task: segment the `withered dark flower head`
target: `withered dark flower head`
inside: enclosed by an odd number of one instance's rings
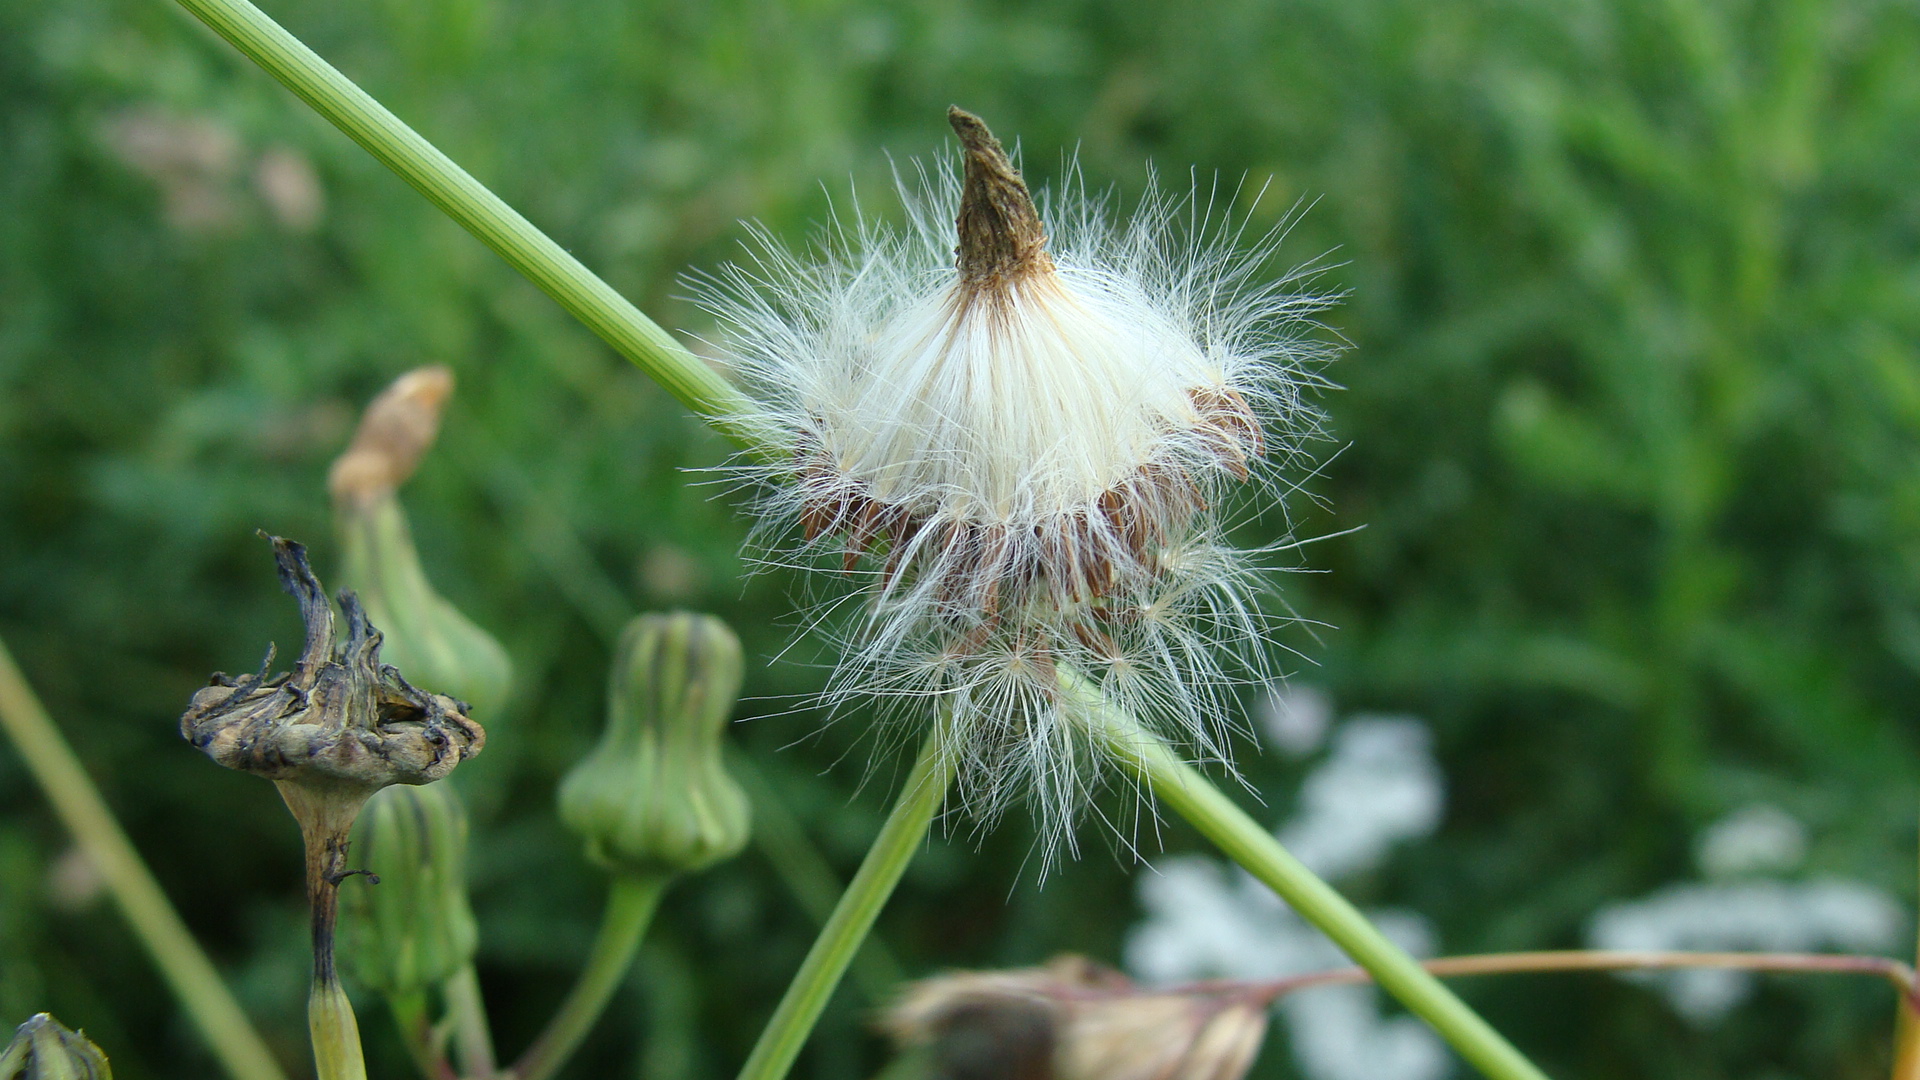
[[[1161,991],[1139,987],[1121,973],[1070,954],[1037,968],[953,973],[913,983],[883,1019],[883,1027],[899,1046],[925,1053],[930,1074],[937,1080],[1240,1080],[1251,1065],[1266,1032],[1268,999],[1229,985]]]
[[[466,716],[462,702],[411,686],[395,668],[380,662],[381,633],[371,625],[352,591],[343,589],[338,598],[347,633],[341,641],[334,611],[300,543],[271,536],[282,585],[299,602],[306,631],[305,646],[291,672],[269,675],[275,653],[270,649],[259,673],[234,678],[217,672],[211,684],[195,694],[181,720],[182,735],[222,765],[279,781],[311,787],[375,790],[393,784],[422,784],[441,779],[484,746],[485,730]]]

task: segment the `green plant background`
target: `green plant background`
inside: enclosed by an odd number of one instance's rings
[[[950,101],[1021,137],[1034,180],[1058,177],[1065,151],[1124,205],[1154,166],[1271,188],[1245,211],[1260,225],[1309,200],[1288,251],[1339,263],[1323,282],[1351,293],[1329,322],[1353,347],[1333,371],[1331,464],[1294,508],[1311,570],[1281,582],[1289,603],[1327,627],[1290,636],[1343,706],[1411,711],[1434,721],[1451,795],[1445,829],[1356,891],[1433,917],[1447,952],[1576,946],[1594,908],[1688,875],[1695,830],[1754,799],[1783,805],[1811,826],[1811,866],[1914,898],[1920,575],[1920,10],[1901,2],[1246,0],[1214,4],[526,0],[291,0],[268,10],[668,326],[702,331],[677,275],[734,258],[746,218],[800,241],[855,184],[869,212],[891,214],[890,165],[939,147]],[[691,605],[731,619],[751,657],[741,741],[842,874],[858,862],[898,767],[868,771],[857,718],[821,733],[802,697],[823,679],[815,643],[788,652],[794,582],[778,572],[743,581],[737,505],[684,470],[719,462],[727,448],[478,244],[166,0],[0,0],[0,628],[181,909],[291,1067],[303,1070],[304,941],[296,834],[267,784],[216,769],[177,738],[174,717],[211,669],[252,670],[268,640],[299,640],[256,527],[311,541],[323,573],[336,562],[322,480],[361,403],[404,368],[446,361],[461,379],[441,443],[405,495],[439,587],[504,641],[519,665],[519,694],[468,773],[483,976],[504,1051],[523,1047],[565,988],[596,920],[601,884],[550,812],[554,781],[597,735],[609,641],[637,609]],[[1603,976],[1480,980],[1462,992],[1557,1078],[1884,1076],[1893,1004],[1880,984],[1777,979],[1718,1028],[1690,1028],[1645,991]],[[633,978],[571,1076],[729,1077],[812,936],[812,925],[762,858],[754,853],[673,890]],[[65,840],[15,756],[0,749],[0,1021],[49,1008],[102,1043],[123,1078],[211,1075],[213,1066],[111,907],[59,882]],[[911,971],[1035,962],[1064,949],[1113,960],[1134,908],[1128,859],[1097,834],[1040,888],[1024,821],[979,838],[961,821],[916,863],[879,931]],[[867,1077],[881,1061],[868,1000],[843,990],[795,1075]],[[159,179],[130,163],[126,131],[136,122],[192,125],[215,149]],[[255,178],[263,155],[310,162],[325,193],[317,222],[276,217]],[[363,1007],[376,1075],[407,1075],[388,1024]],[[1293,771],[1246,748],[1250,777],[1280,807]],[[1277,1038],[1258,1074],[1290,1075]],[[1187,829],[1165,827],[1166,849],[1198,848]]]

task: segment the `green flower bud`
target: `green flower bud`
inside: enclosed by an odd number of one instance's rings
[[[469,703],[472,713],[491,722],[508,698],[512,679],[511,661],[501,644],[434,590],[419,561],[405,513],[396,496],[388,495],[369,504],[338,511],[337,521],[342,547],[344,581],[357,592],[373,623],[383,629],[388,662],[422,682]]]
[[[477,946],[477,928],[466,891],[465,862],[468,831],[466,814],[457,794],[445,782],[415,787],[390,787],[375,795],[361,814],[355,848],[378,882],[347,890],[342,897],[348,914],[345,936],[346,958],[353,973],[363,984],[395,998],[444,983],[473,959]]]
[[[566,825],[586,838],[589,857],[621,873],[671,874],[698,870],[737,853],[750,836],[750,808],[744,793],[723,770],[721,736],[739,693],[743,672],[741,644],[724,622],[710,616],[678,612],[642,615],[629,624],[622,637],[610,679],[608,723],[600,744],[567,775],[559,791],[560,814]]]
[[[411,678],[465,701],[482,717],[491,719],[507,700],[512,676],[510,660],[500,643],[434,590],[424,571],[396,490],[411,474],[437,434],[440,412],[453,387],[452,373],[445,367],[426,367],[404,374],[368,406],[352,444],[333,465],[329,480],[342,550],[344,584],[356,590],[372,622],[384,631],[387,660]]]
[[[111,1080],[112,1073],[106,1056],[80,1032],[68,1030],[47,1013],[39,1013],[18,1027],[12,1042],[0,1054],[0,1080]]]

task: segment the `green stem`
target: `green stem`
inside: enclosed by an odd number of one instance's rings
[[[425,1080],[457,1080],[457,1076],[445,1058],[442,1045],[443,1041],[430,1018],[426,991],[414,991],[388,997],[388,1005],[409,1055]]]
[[[282,780],[275,784],[301,829],[305,854],[305,876],[310,914],[312,969],[308,1016],[317,1080],[368,1080],[356,1016],[339,980],[336,956],[339,887],[349,875],[347,863],[351,827],[370,792],[363,788],[305,784]]]
[[[493,1041],[475,967],[469,962],[443,986],[447,1009],[452,1021],[455,1054],[461,1066],[462,1075],[470,1080],[491,1080],[498,1072]]]
[[[327,981],[314,981],[310,991],[308,1016],[315,1061],[317,1080],[367,1080],[357,1023],[352,1007],[337,977]]]
[[[744,395],[567,252],[348,79],[247,0],[180,0],[181,4],[436,205],[687,406],[734,440],[754,446],[767,441],[765,434],[748,430],[742,418],[748,414]]]
[[[671,879],[664,876],[618,876],[613,879],[605,914],[596,940],[571,992],[536,1041],[510,1071],[519,1080],[546,1080],[559,1070],[589,1032],[628,971],[641,940]]]
[[[1910,1001],[1903,1001],[1897,1014],[1893,1069],[1891,1074],[1892,1080],[1920,1080],[1920,1014],[1917,1014]],[[1920,953],[1916,953],[1916,965],[1920,965]]]
[[[749,755],[733,751],[727,758],[727,769],[748,791],[754,807],[754,843],[804,910],[823,928],[830,919],[843,888],[832,868],[773,785]],[[851,963],[851,975],[863,995],[874,1005],[884,1004],[904,980],[903,969],[879,936],[867,936]]]
[[[925,837],[950,785],[953,765],[943,745],[944,729],[936,728],[928,737],[878,836],[809,952],[740,1073],[737,1080],[783,1080],[847,968]]]
[[[226,1071],[237,1080],[285,1080],[284,1073],[178,915],[15,664],[4,643],[0,641],[0,722],[80,850],[98,871],[122,913]]]
[[[1903,1016],[1912,1014],[1917,994],[1913,967],[1884,957],[1835,954],[1558,950],[1445,957],[1421,962],[1421,968],[1441,978],[1536,973],[1686,970],[1712,969],[1772,973],[1871,975],[1889,982],[1898,992]],[[1250,992],[1269,1001],[1318,986],[1372,982],[1372,975],[1362,968],[1351,968],[1310,973],[1268,981],[1244,984]],[[1224,983],[1199,983],[1194,987],[1210,990]]]
[[[1281,846],[1276,839],[1163,741],[1115,706],[1092,683],[1061,666],[1062,690],[1080,699],[1115,759],[1163,802],[1197,828],[1225,854],[1265,884],[1326,935],[1408,1009],[1425,1019],[1464,1058],[1493,1080],[1545,1080],[1545,1075],[1404,950],[1385,938],[1358,910]]]

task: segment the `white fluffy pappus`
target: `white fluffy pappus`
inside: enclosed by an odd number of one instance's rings
[[[1265,580],[1255,556],[1225,543],[1220,505],[1245,484],[1263,508],[1285,504],[1284,466],[1307,465],[1321,415],[1305,398],[1331,349],[1308,336],[1328,298],[1305,290],[1314,268],[1263,279],[1287,223],[1251,240],[1203,191],[1177,198],[1151,188],[1131,218],[1120,223],[1076,181],[1035,204],[1011,161],[977,117],[950,111],[964,153],[899,184],[910,222],[902,231],[857,216],[800,252],[758,233],[750,261],[696,283],[697,297],[722,327],[714,347],[756,404],[739,422],[769,432],[788,454],[739,458],[728,469],[754,491],[759,522],[751,542],[767,563],[833,566],[859,587],[824,605],[816,624],[844,637],[824,699],[833,711],[876,698],[888,714],[944,719],[962,805],[988,819],[1024,796],[1037,812],[1046,844],[1071,843],[1071,822],[1103,774],[1087,724],[1058,686],[1063,663],[1098,682],[1109,698],[1195,758],[1223,761],[1232,686],[1267,677],[1273,616],[1259,603]],[[862,601],[855,617],[830,621],[825,613],[850,596]]]

